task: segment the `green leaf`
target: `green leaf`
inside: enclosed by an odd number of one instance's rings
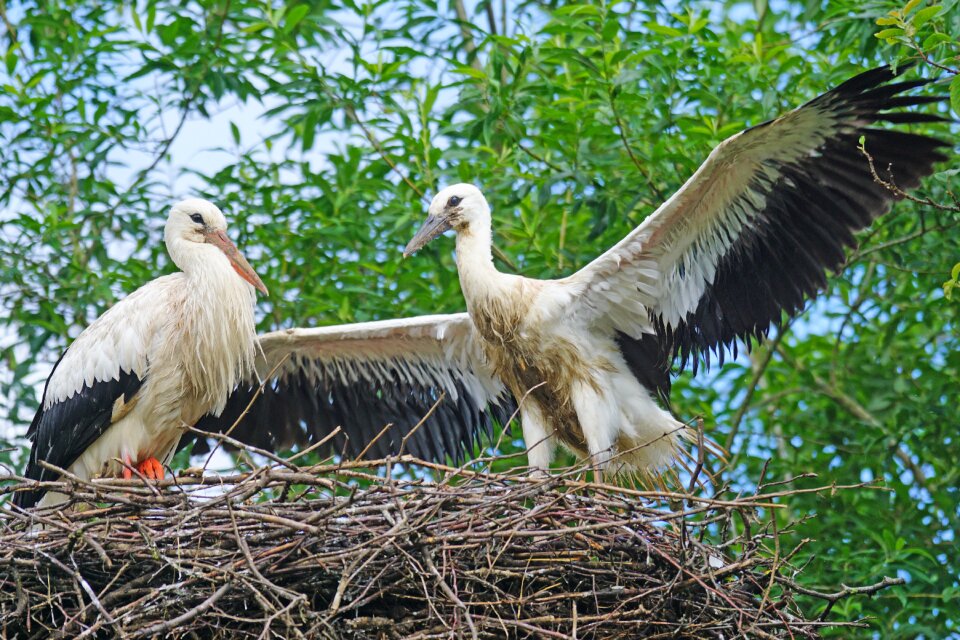
[[[911,22],[918,29],[928,22],[931,19],[940,13],[942,6],[938,5],[934,5],[920,10],[913,18]]]
[[[302,144],[302,150],[307,151],[312,148],[317,130],[319,116],[319,112],[315,109],[308,109],[305,115],[303,122],[302,136],[301,140]]]
[[[583,5],[571,4],[570,5],[561,7],[553,11],[553,16],[563,16],[576,15],[580,16],[584,15],[595,16],[600,16],[600,9],[595,6],[587,4]]]
[[[922,49],[926,51],[930,51],[936,47],[944,43],[951,42],[952,38],[946,34],[940,33],[934,33],[927,37],[922,44]]]
[[[955,75],[951,81],[949,90],[951,107],[955,114],[960,115],[960,75]]]
[[[19,58],[13,47],[7,53],[5,57],[5,63],[7,74],[12,76],[15,70],[19,60]]]
[[[656,23],[651,21],[646,23],[645,27],[654,33],[667,36],[679,38],[685,35],[683,32],[673,27]]]
[[[254,34],[263,30],[271,26],[270,22],[256,22],[243,28],[241,32],[245,34]]]
[[[153,30],[156,18],[156,2],[147,2],[147,17],[145,27],[145,31],[148,33],[152,32]]]
[[[618,20],[612,18],[606,20],[603,26],[602,32],[602,37],[605,42],[614,42],[620,30],[620,24]]]
[[[898,28],[891,28],[882,30],[874,34],[875,37],[881,39],[892,39],[904,35],[905,32],[904,29]]]
[[[132,5],[130,8],[130,14],[133,21],[135,27],[139,30],[143,31],[143,26],[139,15],[136,6]]]
[[[903,9],[902,14],[906,16],[916,8],[924,0],[909,0]]]
[[[283,32],[288,34],[296,28],[297,26],[310,11],[310,7],[305,4],[295,6],[285,13],[283,25]]]
[[[480,70],[467,66],[458,66],[451,69],[453,73],[464,75],[480,80],[487,80],[487,74]]]

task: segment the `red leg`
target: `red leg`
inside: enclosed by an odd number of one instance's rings
[[[148,479],[157,480],[163,479],[165,475],[165,470],[159,461],[155,458],[151,456],[138,463],[137,467],[138,471]]]
[[[122,478],[127,480],[132,479],[133,473],[131,468],[132,462],[129,456],[125,454],[124,459],[125,464],[122,469]]]

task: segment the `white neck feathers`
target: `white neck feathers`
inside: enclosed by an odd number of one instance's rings
[[[183,349],[191,351],[181,355],[185,376],[197,397],[217,415],[223,410],[227,397],[241,380],[252,372],[257,341],[254,317],[255,292],[253,288],[236,273],[226,256],[213,245],[179,240],[168,243],[168,252],[185,274],[189,291],[183,296],[182,323],[179,340]]]
[[[486,216],[475,216],[467,227],[457,232],[456,259],[462,291],[469,307],[488,297],[500,295],[501,289],[508,284],[509,276],[500,273],[494,265],[492,257],[492,243],[490,218],[488,210]]]

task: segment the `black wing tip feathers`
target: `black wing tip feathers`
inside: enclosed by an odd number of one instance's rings
[[[873,123],[886,122],[892,125],[918,124],[948,120],[936,115],[898,109],[945,101],[944,95],[901,95],[907,91],[930,84],[934,80],[924,79],[891,82],[916,64],[910,61],[894,69],[887,65],[862,72],[807,103],[803,108],[828,111],[840,116],[816,154],[779,167],[780,175],[773,183],[756,187],[765,190],[765,205],[752,224],[717,262],[714,280],[708,285],[696,308],[674,327],[655,315],[652,319],[660,339],[681,370],[692,361],[694,373],[700,363],[709,368],[712,353],[722,365],[726,349],[736,350],[737,341],[762,340],[783,318],[795,314],[826,284],[826,272],[839,269],[845,262],[845,249],[855,245],[854,233],[888,210],[902,195],[882,184],[883,180],[905,191],[918,186],[922,178],[933,172],[933,165],[949,158],[942,150],[954,146],[935,137],[889,128],[872,128]],[[861,136],[870,159],[860,148]],[[772,125],[776,120],[753,128]]]
[[[887,82],[901,76],[908,70],[916,66],[916,61],[911,60],[899,64],[895,66],[888,64],[881,65],[861,72],[837,85],[826,93],[860,93],[867,89]]]
[[[433,385],[414,385],[399,375],[381,384],[360,380],[347,384],[337,381],[317,380],[301,371],[268,383],[231,435],[236,440],[271,451],[284,451],[296,446],[305,447],[319,441],[341,426],[341,431],[322,448],[321,453],[352,458],[378,459],[403,453],[432,462],[463,462],[476,447],[492,440],[495,421],[502,424],[513,412],[512,398],[503,396],[482,407],[462,382],[457,381],[455,393],[449,393],[441,399],[441,390]],[[219,417],[206,416],[197,423],[197,429],[210,432],[222,432],[231,426],[247,406],[259,387],[238,388]],[[196,439],[195,434],[189,433],[180,441],[179,449]],[[200,439],[193,451],[200,454],[208,446]]]

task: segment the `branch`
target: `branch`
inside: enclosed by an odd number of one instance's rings
[[[406,183],[408,187],[422,199],[426,199],[424,192],[419,188],[402,172],[399,169],[383,148],[380,142],[373,134],[367,126],[360,118],[352,104],[344,104],[344,111],[348,118],[356,124],[362,131],[367,139],[381,157],[396,174]]]
[[[872,155],[866,149],[864,144],[859,144],[858,148],[864,155],[867,158],[870,171],[874,181],[892,193],[898,199],[905,199],[926,206],[932,207],[939,210],[951,212],[960,213],[960,202],[952,193],[950,194],[956,204],[953,205],[944,205],[936,202],[929,198],[918,198],[905,191],[893,182],[891,167],[887,166],[887,172],[890,177],[890,181],[883,178],[878,174]]]
[[[667,199],[655,183],[646,168],[635,155],[629,142],[628,137],[627,127],[621,116],[617,107],[615,98],[612,88],[608,93],[609,103],[616,122],[619,134],[622,144],[627,152],[629,157],[639,172],[646,181],[647,185],[661,203]]]
[[[192,620],[211,608],[218,600],[229,592],[234,586],[232,582],[227,582],[208,598],[199,605],[179,616],[151,626],[141,630],[132,637],[134,638],[143,638],[160,635]]]
[[[910,46],[915,50],[925,63],[938,69],[954,75],[960,75],[960,69],[955,69],[944,65],[933,60],[915,43],[911,41]]]
[[[492,0],[488,0],[483,3],[489,26],[490,34],[496,36],[497,32],[496,20],[492,4]],[[458,0],[459,2],[463,0]]]
[[[481,70],[482,66],[476,53],[477,48],[474,42],[470,29],[471,22],[468,16],[464,5],[463,0],[453,0],[462,39],[472,67],[477,70]]]
[[[801,594],[821,599],[829,603],[818,619],[825,620],[835,603],[855,595],[872,595],[891,586],[906,584],[906,580],[902,578],[896,578],[884,577],[881,582],[861,587],[849,587],[844,584],[841,591],[830,593],[823,592],[802,586],[792,579],[782,576],[777,576],[776,581],[782,585],[786,586]]]
[[[738,432],[741,423],[749,407],[759,383],[771,361],[774,353],[778,348],[789,326],[789,320],[781,329],[767,347],[763,358],[753,369],[753,374],[747,387],[747,391],[743,401],[737,410],[731,422],[731,429],[725,444],[725,449],[731,452],[734,439]]]

